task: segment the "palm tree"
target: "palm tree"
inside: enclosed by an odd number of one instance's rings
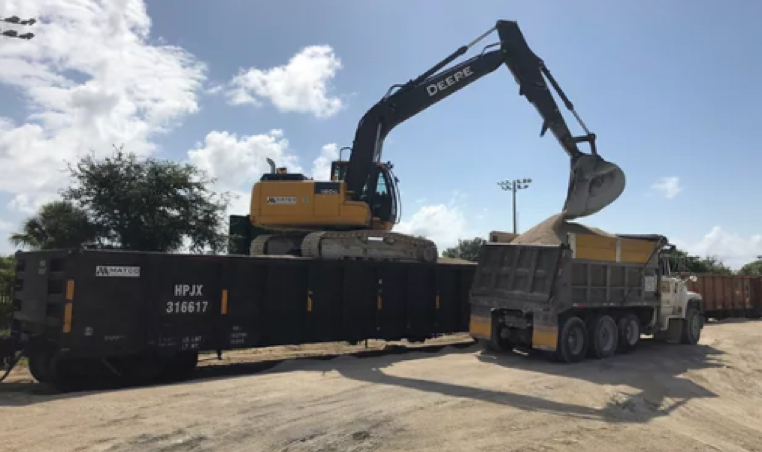
[[[94,242],[97,238],[97,229],[90,221],[85,211],[66,201],[54,201],[42,206],[38,213],[26,219],[22,224],[21,232],[13,233],[8,240],[15,246],[34,250],[79,247],[85,244]]]

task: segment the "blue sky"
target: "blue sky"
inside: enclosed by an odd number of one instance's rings
[[[39,46],[32,60],[63,79],[62,92],[84,84],[100,93],[91,97],[69,94],[92,111],[83,120],[64,125],[60,117],[44,116],[45,111],[68,111],[55,102],[56,94],[42,90],[45,80],[30,69],[0,69],[0,117],[6,118],[5,135],[31,124],[39,124],[44,142],[12,141],[32,151],[54,144],[76,148],[101,147],[117,139],[166,158],[189,159],[188,150],[211,149],[210,133],[217,138],[215,152],[202,153],[224,187],[245,193],[258,176],[241,168],[264,169],[262,146],[309,171],[324,145],[350,146],[359,117],[393,85],[412,79],[501,19],[517,20],[530,46],[546,63],[590,129],[598,135],[599,153],[622,167],[628,177],[624,195],[607,209],[580,221],[616,233],[663,233],[692,252],[716,254],[735,266],[762,253],[761,211],[755,206],[753,189],[762,165],[762,155],[755,150],[757,123],[762,117],[762,60],[754,56],[761,43],[762,2],[744,1],[552,2],[483,1],[472,3],[438,0],[368,2],[283,0],[276,2],[225,0],[211,2],[168,0],[147,2],[148,23],[141,14],[141,1],[122,0],[109,7],[100,2],[44,0],[36,7],[20,1],[0,0],[0,14],[24,12],[67,16],[71,21],[97,19],[114,28],[83,24],[80,32],[113,37],[117,31],[131,38],[120,55],[115,43],[83,53],[115,52],[115,56],[91,62],[72,57],[70,47],[84,44],[58,45],[38,29]],[[383,158],[394,162],[404,202],[402,231],[431,234],[443,246],[458,239],[511,228],[511,198],[496,185],[500,179],[530,177],[534,184],[519,196],[519,227],[523,230],[560,211],[568,180],[568,159],[550,133],[540,139],[540,116],[522,96],[509,72],[504,67],[397,127],[387,139]],[[249,87],[258,104],[230,104],[231,80],[241,71],[263,71],[288,65],[291,58],[314,45],[329,46],[332,60],[341,64],[324,83],[324,100],[337,99],[342,108],[322,116],[291,93],[291,103],[278,103],[274,91],[258,95]],[[182,47],[185,57],[169,50],[171,57],[191,59],[206,68],[201,72],[174,67],[131,75],[121,90],[104,83],[104,73],[132,70],[118,61],[166,45]],[[11,230],[29,210],[53,188],[38,170],[39,183],[22,189],[0,183],[0,225]],[[1,160],[12,142],[6,139],[6,149],[0,143],[0,175],[8,176],[23,157]],[[131,92],[130,84],[147,85],[165,79],[149,101]],[[2,42],[0,62],[23,59]],[[61,13],[61,4],[72,7],[92,2],[92,7],[80,13]],[[96,133],[97,139],[72,132],[76,127]],[[672,192],[653,188],[665,177]],[[290,87],[305,88],[294,71]],[[128,33],[118,22],[149,33]],[[575,133],[582,132],[570,115],[565,115]],[[163,132],[156,117],[172,122]],[[289,142],[286,151],[277,146],[283,138]],[[48,150],[48,160],[58,161],[56,152]],[[282,132],[275,137],[266,135],[275,128]],[[227,178],[224,169],[239,171]],[[234,161],[239,152],[248,160]],[[494,34],[483,43],[496,42]]]

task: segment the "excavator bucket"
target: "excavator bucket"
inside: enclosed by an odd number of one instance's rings
[[[572,161],[571,176],[566,201],[564,207],[564,218],[569,220],[590,215],[596,213],[615,201],[623,193],[625,186],[625,175],[619,166],[604,160],[599,155],[583,154]]]

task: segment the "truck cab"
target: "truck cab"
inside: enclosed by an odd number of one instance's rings
[[[688,290],[688,281],[695,282],[698,278],[694,275],[684,276],[677,272],[672,272],[669,258],[676,248],[673,244],[663,248],[659,255],[660,263],[660,278],[658,291],[660,303],[657,311],[653,332],[655,338],[660,339],[679,338],[683,326],[695,329],[693,333],[697,335],[704,323],[704,304],[701,294]],[[690,307],[695,309],[697,318],[686,318]]]

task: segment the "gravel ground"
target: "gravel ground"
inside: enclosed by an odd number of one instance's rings
[[[340,345],[297,347],[231,354],[225,366],[214,365],[217,361],[207,357],[194,380],[177,384],[116,390],[52,394],[43,386],[31,382],[22,369],[7,383],[0,384],[1,450],[20,451],[466,451],[762,451],[762,321],[735,321],[706,325],[699,346],[667,345],[645,340],[634,354],[570,365],[552,364],[539,357],[516,354],[497,356],[484,353],[474,346],[423,348],[413,352],[366,357],[342,356],[332,359],[290,359],[273,366],[275,358],[350,351]]]

